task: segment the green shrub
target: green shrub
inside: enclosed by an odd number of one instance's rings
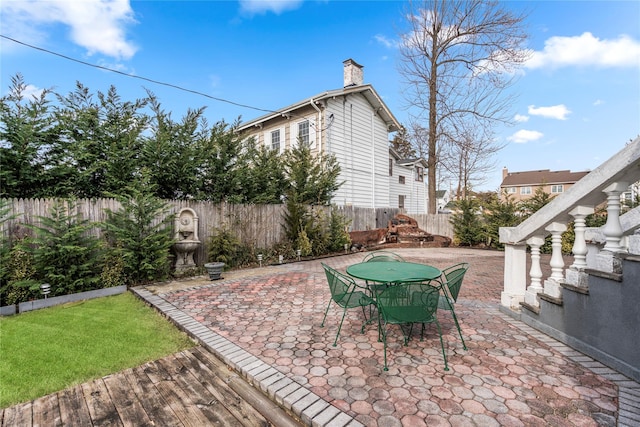
[[[344,250],[344,246],[346,243],[349,247],[351,244],[350,236],[347,230],[350,223],[344,216],[338,214],[334,208],[331,211],[329,226],[328,247],[329,252],[336,252]]]
[[[484,230],[480,215],[478,213],[478,203],[472,199],[464,199],[456,202],[459,212],[454,213],[450,220],[453,226],[455,243],[462,246],[472,246],[484,242]]]
[[[87,220],[82,219],[81,215],[71,213],[75,208],[75,203],[71,201],[56,201],[51,208],[49,217],[39,217],[41,225],[29,227],[35,232],[30,246],[33,256],[33,263],[35,270],[35,278],[51,284],[51,295],[63,295],[96,289],[100,287],[99,279],[102,266],[102,249],[99,239],[89,232],[93,225]]]
[[[165,279],[169,276],[171,265],[171,248],[174,242],[171,221],[173,217],[168,214],[169,206],[164,202],[153,195],[153,187],[144,181],[129,186],[127,196],[115,196],[121,205],[121,209],[117,211],[107,210],[107,220],[103,225],[105,234],[113,255],[122,259],[123,264],[124,280],[127,285],[145,283]]]

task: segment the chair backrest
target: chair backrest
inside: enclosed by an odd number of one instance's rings
[[[357,285],[354,280],[349,277],[342,274],[336,270],[323,263],[321,263],[325,271],[332,298],[337,304],[343,306],[349,302],[349,295],[353,292]]]
[[[434,321],[436,311],[438,307],[439,292],[437,288],[428,284],[417,282],[408,282],[393,285],[386,288],[377,296],[377,303],[385,322],[398,324],[409,323],[428,323]]]
[[[443,284],[447,289],[449,294],[455,303],[456,302],[461,288],[464,277],[469,268],[469,263],[463,262],[449,267],[443,270],[443,275],[445,279]]]
[[[376,251],[368,254],[364,257],[363,262],[391,261],[401,262],[405,262],[404,258],[399,255],[392,252],[386,251]]]

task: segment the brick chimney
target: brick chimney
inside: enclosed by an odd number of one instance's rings
[[[503,167],[502,174],[502,178],[503,180],[507,177],[508,173],[508,169],[505,167]]]
[[[363,84],[363,67],[357,63],[352,59],[348,59],[343,61],[344,67],[344,87],[355,86]]]

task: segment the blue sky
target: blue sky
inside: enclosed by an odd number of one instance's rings
[[[157,94],[163,106],[177,120],[190,108],[206,107],[206,115],[210,121],[248,120],[314,95],[342,86],[342,62],[350,57],[364,66],[364,82],[372,84],[401,123],[406,123],[408,115],[402,95],[403,83],[397,71],[399,31],[404,27],[405,1],[275,0],[205,1],[50,0],[46,1],[1,0],[0,33],[13,39],[96,65],[190,89],[220,99],[256,108],[249,108],[87,66],[0,37],[0,93],[6,94],[12,76],[20,72],[34,93],[46,87],[67,95],[78,80],[94,92],[107,90],[113,84],[125,101],[145,97],[145,88]],[[507,146],[495,157],[496,169],[477,190],[497,190],[504,165],[511,171],[542,169],[582,171],[595,168],[640,134],[640,1],[511,1],[504,4],[513,10],[530,12],[526,22],[530,36],[527,48],[535,51],[512,89],[519,95],[510,113],[516,125],[497,129],[497,140]]]

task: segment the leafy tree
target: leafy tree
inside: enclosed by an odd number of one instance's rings
[[[408,88],[404,92],[408,105],[415,108],[415,121],[427,120],[428,142],[425,150],[428,170],[428,187],[429,213],[436,213],[436,183],[439,146],[458,139],[456,127],[460,128],[462,123],[476,123],[484,129],[490,129],[493,124],[508,121],[511,101],[505,90],[513,81],[513,69],[528,59],[529,53],[522,45],[526,37],[522,27],[524,16],[510,13],[502,2],[479,0],[433,0],[410,3],[410,10],[404,15],[408,17],[408,29],[404,32],[400,46],[400,71]],[[491,132],[481,132],[487,135]]]
[[[526,217],[531,215],[539,210],[544,206],[553,200],[555,196],[553,196],[548,193],[544,191],[542,187],[537,187],[533,195],[529,198],[524,200],[520,202],[520,207]]]
[[[45,90],[36,95],[29,95],[28,87],[25,83],[22,76],[18,74],[12,78],[8,94],[0,99],[0,197],[7,197],[26,198],[47,196],[46,191],[51,189],[46,185],[47,155],[57,138],[55,126],[51,116],[49,102],[47,98],[49,91]]]
[[[512,227],[518,225],[522,220],[519,204],[508,195],[502,203],[497,197],[488,203],[484,212],[485,229],[486,241],[489,246],[502,249],[505,246],[499,242],[499,227]]]
[[[230,125],[223,121],[220,121],[210,128],[205,125],[196,145],[201,159],[197,176],[199,180],[198,185],[199,193],[196,197],[200,200],[209,200],[213,202],[226,201],[234,195],[241,194],[241,175],[244,165],[238,163],[243,147],[242,142],[238,134],[234,129],[238,126],[239,122]]]
[[[334,252],[343,250],[345,244],[349,246],[351,245],[351,239],[347,229],[349,225],[350,221],[345,219],[346,218],[340,215],[335,209],[332,208],[330,218],[329,227],[328,250]]]
[[[457,244],[464,246],[472,246],[484,242],[484,232],[482,222],[478,210],[478,203],[473,199],[462,199],[456,202],[456,207],[458,211],[453,214],[450,220],[454,230],[454,238]]]
[[[256,146],[255,141],[248,141],[245,150],[240,159],[240,163],[245,165],[240,176],[241,186],[241,202],[245,203],[268,204],[277,204],[281,203],[286,190],[287,182],[285,174],[283,159],[277,151],[264,146]]]
[[[53,167],[61,171],[58,175],[67,177],[66,187],[78,197],[103,197],[107,194],[118,193],[137,177],[139,170],[138,156],[142,149],[140,136],[147,126],[149,118],[140,111],[147,103],[146,99],[131,102],[122,100],[112,85],[107,93],[97,92],[97,102],[87,87],[77,81],[75,91],[64,97],[57,95],[60,105],[55,109],[61,135],[60,146]]]
[[[297,202],[310,205],[326,205],[330,203],[332,197],[342,184],[337,182],[340,171],[340,167],[334,155],[322,155],[314,156],[309,147],[299,142],[297,146],[286,152],[284,161],[285,173],[288,181],[287,198],[292,199]]]
[[[51,208],[49,217],[39,217],[40,225],[29,226],[35,231],[34,237],[29,241],[37,278],[51,285],[51,295],[63,295],[100,288],[99,279],[101,268],[102,247],[98,238],[88,231],[94,226],[87,220],[83,219],[79,213],[72,214],[76,204],[72,201],[56,201]]]
[[[167,204],[154,196],[154,189],[145,176],[140,182],[135,182],[127,188],[126,194],[113,196],[121,203],[121,209],[117,211],[107,210],[107,219],[104,224],[105,234],[111,246],[110,250],[119,255],[124,264],[123,268],[125,280],[128,285],[145,283],[166,278],[169,274],[170,264],[170,250],[173,244],[171,217],[168,213],[169,209]]]
[[[301,143],[286,153],[284,164],[288,183],[286,195],[286,202],[287,211],[284,216],[284,228],[288,240],[306,248],[313,245],[307,245],[307,241],[311,241],[314,235],[319,235],[315,230],[317,226],[312,215],[307,210],[307,205],[325,205],[329,203],[334,193],[341,186],[336,182],[340,169],[334,156],[320,156],[314,157],[309,147]]]
[[[198,169],[201,156],[197,143],[202,131],[200,127],[204,108],[196,110],[189,110],[179,123],[172,120],[171,115],[163,110],[159,101],[153,94],[149,93],[149,102],[153,115],[150,121],[151,126],[150,135],[143,137],[142,155],[140,159],[140,166],[149,171],[151,183],[155,186],[157,197],[164,199],[186,199],[195,197],[198,192],[197,182],[195,178],[199,173]]]

